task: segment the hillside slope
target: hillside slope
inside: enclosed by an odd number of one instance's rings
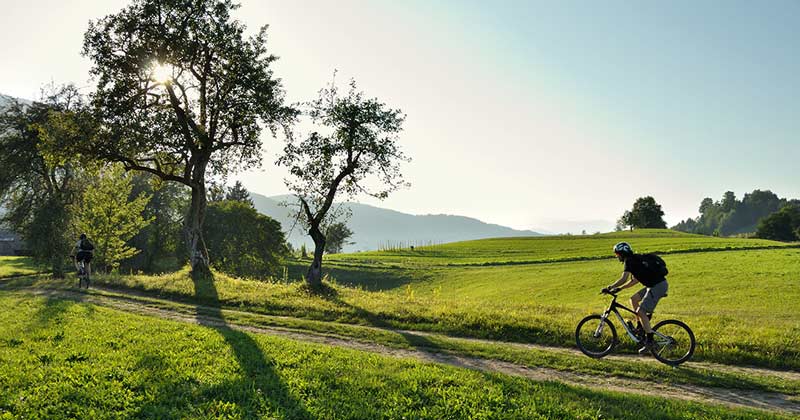
[[[498,237],[542,236],[539,233],[527,230],[523,231],[485,222],[469,217],[450,215],[414,215],[358,203],[345,203],[341,204],[350,210],[351,216],[347,222],[348,227],[355,233],[351,240],[355,243],[345,247],[344,252],[376,250],[389,244],[401,243],[416,245],[433,244]],[[267,197],[251,192],[251,197],[258,211],[279,221],[285,231],[290,232],[287,239],[298,248],[302,243],[311,248],[313,243],[300,225],[295,225],[294,220],[289,214],[290,209],[283,207],[278,203],[288,200],[290,196]]]
[[[798,245],[761,239],[743,238],[722,238],[692,234],[663,229],[641,229],[639,230],[590,235],[502,238],[495,238],[449,243],[434,246],[420,247],[413,250],[403,249],[345,254],[330,256],[329,260],[366,263],[373,263],[377,262],[417,266],[424,265],[492,265],[604,259],[609,259],[613,257],[612,249],[615,243],[622,241],[630,242],[636,252],[676,253],[720,250],[774,248]]]

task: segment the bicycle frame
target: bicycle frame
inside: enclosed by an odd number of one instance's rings
[[[80,288],[84,280],[86,280],[87,288],[88,288],[89,283],[89,279],[88,274],[86,270],[86,265],[85,261],[81,260],[82,261],[76,261],[76,264],[78,268],[78,284],[79,288]]]
[[[609,307],[602,315],[602,320],[598,329],[598,333],[602,331],[603,326],[605,325],[604,322],[609,316],[613,312],[616,316],[620,323],[627,333],[630,338],[637,344],[642,341],[630,328],[625,320],[619,312],[618,307],[634,315],[638,315],[636,312],[629,308],[616,302],[617,298],[617,294],[612,294],[613,298],[611,303]]]

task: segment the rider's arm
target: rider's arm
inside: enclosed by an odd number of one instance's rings
[[[633,286],[639,283],[639,282],[635,277],[631,275],[630,277],[630,281],[627,283],[621,286],[620,289],[625,289]]]
[[[607,287],[610,289],[617,289],[615,288],[624,289],[630,287],[638,283],[638,280],[628,272],[626,271],[622,273],[621,278],[613,284]]]

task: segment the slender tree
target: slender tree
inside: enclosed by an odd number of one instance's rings
[[[233,187],[230,188],[226,194],[225,198],[226,200],[235,201],[241,202],[249,205],[250,207],[254,207],[254,204],[247,189],[243,185],[240,181],[236,181]]]
[[[320,91],[318,99],[306,104],[311,121],[327,131],[323,132],[313,132],[302,140],[296,141],[293,136],[288,136],[283,155],[276,162],[289,168],[291,176],[286,179],[286,184],[299,200],[298,218],[304,222],[315,245],[313,260],[306,275],[307,284],[314,289],[321,286],[321,268],[326,239],[320,227],[331,217],[331,212],[337,192],[351,198],[362,192],[381,199],[398,188],[407,184],[403,181],[399,164],[408,160],[401,151],[397,142],[397,136],[401,131],[405,116],[399,109],[391,109],[376,99],[365,98],[363,93],[358,91],[355,82],[351,81],[349,91],[344,95],[340,95],[334,83]],[[369,189],[364,183],[369,178],[377,178],[378,189]]]
[[[294,117],[294,110],[283,105],[283,91],[270,66],[276,58],[267,51],[266,26],[253,37],[244,37],[245,26],[231,17],[231,11],[239,7],[229,0],[135,0],[120,12],[92,22],[84,38],[83,54],[94,64],[90,73],[98,79],[93,99],[98,119],[98,129],[91,141],[71,146],[101,159],[123,163],[125,169],[148,172],[164,180],[184,184],[191,190],[191,202],[185,224],[186,240],[193,271],[207,272],[208,256],[202,233],[207,201],[206,182],[208,174],[218,175],[258,165],[260,160],[262,126],[274,131]]]
[[[353,233],[344,222],[335,222],[325,227],[324,232],[326,240],[325,249],[326,253],[331,254],[340,253],[345,245],[350,245],[355,243],[347,240],[353,235]]]
[[[96,247],[95,254],[97,266],[106,271],[119,268],[120,262],[137,254],[139,250],[127,243],[152,221],[152,217],[147,219],[142,215],[151,197],[142,193],[130,200],[131,191],[133,187],[130,176],[126,176],[121,167],[113,165],[102,169],[87,187],[79,203],[75,204],[75,231],[86,233]]]

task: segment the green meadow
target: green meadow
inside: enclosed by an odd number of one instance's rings
[[[299,281],[305,262],[292,263],[289,280],[259,281],[233,278],[217,273],[212,291],[196,287],[186,270],[157,276],[137,275],[112,275],[96,277],[97,284],[136,290],[182,301],[244,309],[262,314],[291,316],[303,319],[435,332],[450,335],[566,347],[574,347],[574,327],[586,314],[602,312],[609,303],[608,297],[598,294],[601,288],[617,279],[622,265],[613,259],[506,265],[468,266],[424,265],[425,260],[398,265],[341,264],[338,256],[327,265],[332,288],[323,295],[309,294]],[[800,249],[769,242],[740,239],[701,238],[702,251],[670,254],[664,256],[670,268],[670,293],[659,305],[654,320],[676,318],[687,322],[695,332],[699,343],[694,359],[731,364],[747,364],[783,369],[800,369],[800,290]],[[573,238],[538,238],[521,240],[538,244],[529,248],[546,249],[548,245],[574,241],[572,249],[587,248],[586,254],[590,256],[597,239]],[[654,248],[670,249],[658,244],[661,238],[674,247],[673,238],[685,236],[656,231],[630,234],[626,237],[640,250],[639,243],[651,243]],[[634,352],[633,345],[624,343],[619,351]],[[488,240],[497,254],[499,240]],[[624,292],[623,304],[637,288]],[[618,240],[624,236],[615,233],[605,240]],[[508,239],[508,247],[518,243],[520,239]]]
[[[1,291],[0,306],[15,309],[0,311],[0,418],[58,419],[77,418],[109,419],[124,418],[217,418],[232,419],[255,418],[295,419],[314,418],[428,418],[435,419],[486,418],[553,419],[643,418],[658,419],[768,419],[785,417],[761,412],[729,409],[653,397],[643,397],[604,392],[444,366],[241,332],[227,326],[205,327],[134,315],[82,302],[34,297]]]

